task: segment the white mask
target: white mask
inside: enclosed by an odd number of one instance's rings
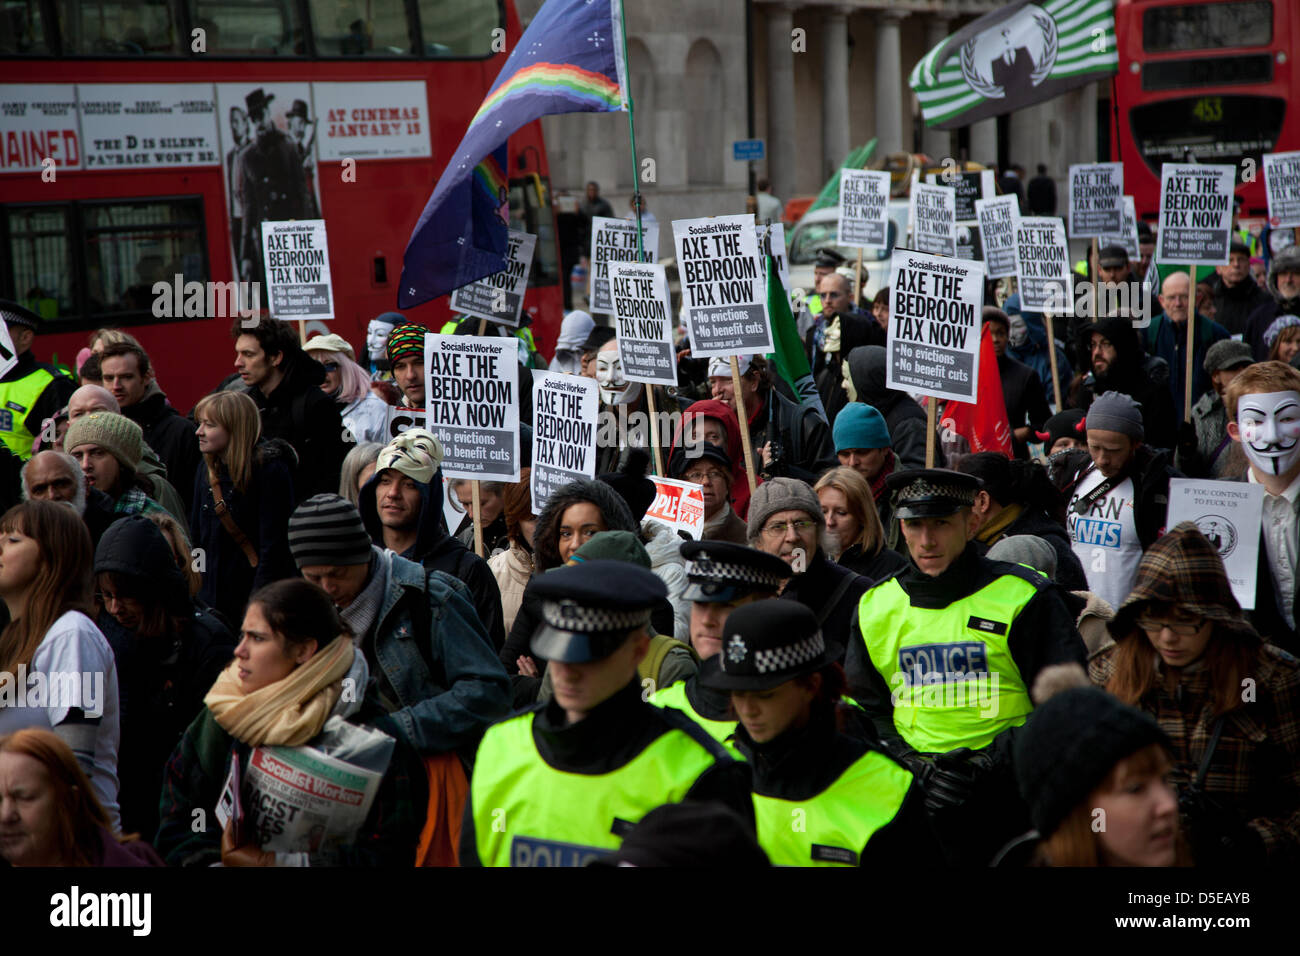
[[[616,349],[603,350],[597,354],[595,373],[601,400],[608,405],[630,404],[639,397],[642,385],[640,382],[630,382],[625,378],[619,353]]]
[[[1008,335],[1010,345],[1014,348],[1020,348],[1025,344],[1028,338],[1028,330],[1026,322],[1020,314],[1011,314],[1009,317],[1009,331]]]
[[[1269,475],[1281,475],[1287,473],[1300,459],[1300,391],[1245,394],[1238,400],[1237,421],[1245,453],[1251,462],[1259,471]]]
[[[387,341],[394,327],[392,324],[375,319],[369,322],[367,333],[367,348],[369,356],[372,361],[377,361],[385,358],[386,354],[385,350]]]

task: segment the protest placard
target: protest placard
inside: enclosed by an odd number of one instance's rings
[[[753,214],[673,221],[673,228],[678,267],[692,353],[695,358],[771,352],[773,348],[766,304],[766,286],[759,263]]]
[[[994,174],[992,170],[983,170],[964,172],[951,170],[940,173],[928,173],[925,180],[928,184],[951,186],[955,192],[955,219],[958,224],[977,221],[978,217],[975,204],[978,200],[995,198]]]
[[[913,231],[913,245],[917,250],[928,254],[952,256],[956,255],[955,232],[955,190],[949,186],[934,185],[918,182],[913,184],[910,199],[909,217]]]
[[[271,315],[279,319],[317,320],[334,318],[329,257],[324,219],[287,221],[265,221],[261,223],[263,256]]]
[[[974,223],[957,223],[955,227],[956,258],[982,261],[983,257],[981,238],[978,225]]]
[[[778,223],[769,226],[760,224],[754,226],[758,245],[760,268],[764,283],[766,284],[767,274],[766,256],[771,254],[776,262],[779,280],[788,293],[791,287],[783,224]]]
[[[985,270],[982,263],[940,257],[899,249],[891,256],[890,311],[887,332],[887,387],[962,402],[976,402]]]
[[[1263,154],[1263,161],[1268,207],[1269,225],[1274,228],[1295,227],[1300,226],[1300,150],[1291,152]]]
[[[885,171],[843,169],[840,173],[839,214],[836,244],[847,247],[884,248],[888,246],[888,203],[890,195],[890,173]]]
[[[452,309],[463,314],[486,319],[513,328],[519,325],[530,270],[536,244],[536,235],[509,230],[508,235],[507,262],[503,270],[456,289],[452,292],[450,303]]]
[[[18,363],[18,359],[7,324],[4,320],[0,318],[0,378]]]
[[[1106,234],[1099,237],[1098,242],[1099,248],[1104,248],[1111,245],[1118,245],[1124,248],[1127,255],[1132,263],[1137,263],[1141,257],[1138,238],[1137,225],[1134,197],[1126,195],[1122,197],[1123,201],[1123,222],[1121,230],[1115,234]]]
[[[1216,481],[1199,479],[1171,479],[1166,527],[1171,528],[1182,521],[1192,521],[1218,550],[1235,596],[1244,609],[1253,609],[1255,605],[1256,577],[1262,509],[1265,491],[1264,486],[1247,482]]]
[[[1020,217],[1018,199],[1013,195],[1004,195],[989,199],[980,199],[975,203],[987,275],[991,278],[1000,278],[1016,275],[1016,230]]]
[[[1155,259],[1161,263],[1228,265],[1236,166],[1226,165],[1164,163],[1161,168],[1160,224]]]
[[[1059,217],[1020,217],[1017,229],[1017,279],[1022,310],[1039,312],[1050,311],[1056,316],[1073,314],[1073,274],[1069,264],[1068,247],[1064,224]]]
[[[610,286],[614,309],[614,323],[623,370],[627,380],[675,386],[677,382],[676,362],[669,294],[665,270],[662,265],[614,262],[610,264]]]
[[[638,247],[636,221],[593,216],[591,231],[588,312],[612,314],[614,310],[610,299],[609,265],[616,262],[638,262]],[[656,263],[659,234],[658,223],[643,223],[644,233],[642,239],[643,257],[640,261]]]
[[[533,374],[533,412],[534,416],[530,488],[534,513],[539,513],[554,492],[576,478],[594,478],[599,403],[598,386],[594,379],[566,374],[538,371]]]
[[[684,531],[694,540],[699,540],[703,535],[704,513],[703,490],[701,485],[675,479],[651,476],[657,489],[655,499],[645,515],[645,519],[662,525],[674,532]]]
[[[425,336],[426,428],[437,436],[444,449],[443,472],[446,477],[513,482],[519,480],[519,370],[517,341],[513,336],[498,338],[429,334]]]
[[[1069,238],[1093,238],[1101,235],[1119,233],[1123,227],[1123,163],[1072,164],[1069,168]]]
[[[390,441],[398,436],[407,429],[412,427],[427,428],[425,413],[424,409],[415,409],[402,406],[387,406],[387,440]]]

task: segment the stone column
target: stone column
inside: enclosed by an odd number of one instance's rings
[[[768,100],[767,133],[768,168],[773,194],[785,201],[793,195],[796,179],[796,135],[793,56],[792,47],[793,12],[798,5],[790,3],[778,3],[766,7],[768,34],[767,68],[768,76]]]
[[[942,163],[943,159],[955,155],[952,145],[952,136],[950,130],[939,130],[924,125],[922,136],[922,150],[937,163]],[[951,32],[950,27],[954,14],[941,12],[930,16],[926,22],[926,50],[927,54],[946,39]]]
[[[907,15],[906,11],[884,10],[879,12],[876,22],[876,53],[875,92],[877,145],[874,156],[883,157],[903,149],[903,98],[910,92],[902,78],[900,35],[900,21]]]
[[[822,179],[830,178],[838,169],[850,150],[849,128],[848,49],[847,8],[832,7],[823,14],[821,43],[823,75],[822,118]]]

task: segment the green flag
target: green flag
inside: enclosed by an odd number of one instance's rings
[[[840,172],[837,170],[824,186],[818,196],[805,213],[829,207],[837,207],[839,203],[839,194]],[[870,159],[874,151],[877,141],[874,137],[864,146],[853,150],[841,165],[841,169],[862,169]]]
[[[778,374],[791,388],[803,406],[814,408],[823,420],[827,419],[790,306],[789,296],[781,282],[774,258],[767,256],[768,288],[767,292],[768,310],[775,352],[768,356]]]

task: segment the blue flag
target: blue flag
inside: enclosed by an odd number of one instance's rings
[[[616,111],[626,109],[620,0],[547,0],[518,42],[449,161],[409,239],[405,254],[399,294],[399,308],[415,306],[505,268],[509,215],[506,141],[511,133],[543,115],[582,111]]]

